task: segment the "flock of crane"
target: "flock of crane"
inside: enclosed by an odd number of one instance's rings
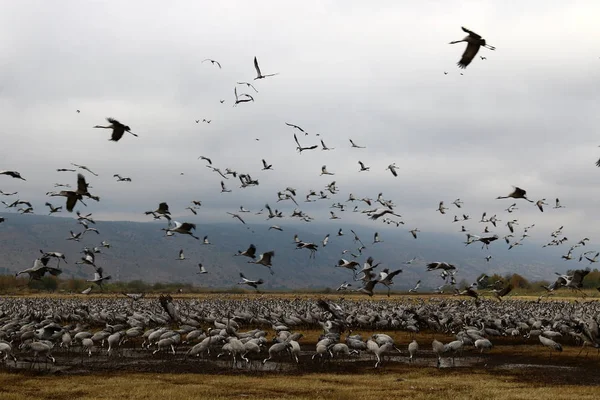
[[[32,368],[41,360],[64,367],[72,367],[93,359],[135,366],[141,358],[158,362],[189,363],[201,358],[206,362],[215,362],[222,357],[230,359],[233,367],[261,368],[268,363],[288,365],[355,361],[376,368],[389,361],[411,363],[418,360],[424,365],[453,367],[456,357],[471,353],[470,363],[494,362],[494,345],[513,344],[543,345],[550,353],[563,351],[563,345],[579,345],[586,358],[591,348],[600,348],[598,321],[600,302],[535,302],[520,300],[501,303],[487,298],[480,303],[458,299],[405,299],[360,301],[341,299],[337,302],[323,300],[270,298],[251,298],[235,299],[218,297],[201,300],[174,299],[169,295],[162,295],[157,299],[142,295],[124,293],[121,298],[7,298],[0,303],[0,357],[9,367]],[[307,339],[303,333],[323,331],[317,339]]]
[[[481,353],[491,350],[495,339],[535,340],[554,351],[563,351],[559,340],[587,347],[600,348],[598,321],[600,311],[598,303],[531,302],[516,300],[505,302],[480,298],[477,288],[485,276],[462,291],[454,288],[455,294],[474,297],[475,301],[459,299],[372,301],[323,301],[247,298],[242,301],[226,299],[175,301],[170,295],[160,296],[159,301],[134,293],[122,293],[128,298],[4,299],[0,304],[0,353],[4,361],[32,354],[32,366],[42,357],[55,363],[54,354],[79,349],[81,357],[102,354],[110,358],[116,353],[126,358],[130,351],[152,351],[152,355],[167,352],[185,357],[230,356],[235,367],[239,363],[287,361],[298,364],[302,356],[315,362],[343,358],[359,357],[366,352],[375,356],[375,368],[384,363],[384,355],[406,353],[410,363],[423,353],[415,335],[424,331],[456,338],[445,344],[434,338],[430,348],[440,367],[444,356],[452,359],[470,345]],[[351,290],[352,283],[342,282],[337,291],[353,290],[373,297],[376,285],[385,286],[389,297],[395,278],[402,270],[385,268],[376,273],[377,264],[371,256],[362,264],[357,260],[367,247],[355,231],[351,230],[358,254],[350,253],[353,259],[340,258],[335,267],[348,270],[359,287]],[[69,184],[54,184],[63,190],[46,192],[47,197],[64,197],[66,211],[75,213],[83,230],[77,234],[71,231],[67,240],[79,241],[91,234],[100,236],[91,213],[85,214],[75,208],[89,200],[100,202],[100,195],[91,193],[85,176],[80,172],[73,190]],[[385,199],[380,192],[377,198],[357,197],[350,193],[345,203],[335,202],[329,220],[338,220],[347,207],[346,203],[365,203],[369,209],[354,207],[353,211],[390,225],[406,225],[392,200]],[[63,252],[41,250],[33,266],[16,274],[28,274],[31,280],[39,280],[46,274],[57,276],[63,273],[59,263],[67,261]],[[195,223],[174,221],[167,202],[160,202],[157,209],[144,212],[156,220],[167,219],[167,227],[161,229],[166,236],[186,235],[198,240]],[[85,247],[81,258],[76,263],[94,267],[94,276],[87,281],[100,287],[111,278],[96,262],[96,254],[112,245],[103,239],[97,247]],[[219,175],[222,194],[232,192],[224,182],[232,177],[239,179],[242,189],[259,185],[258,179],[230,168],[222,172],[209,157],[199,156],[208,168]],[[463,224],[460,231],[466,233],[465,246],[480,242],[485,250],[501,237],[489,232],[501,221],[496,214],[489,217],[484,212],[479,222],[485,224],[484,235],[471,234]],[[467,47],[457,65],[466,69],[482,47],[494,50],[482,37],[463,27],[468,36],[452,43],[467,42]],[[562,287],[580,291],[589,269],[574,269],[572,273],[561,275],[546,288],[548,296]],[[255,244],[234,254],[266,268],[273,274],[274,249],[258,254]],[[455,287],[457,267],[449,262],[427,262],[427,270],[439,272],[444,284],[436,290],[441,293],[446,286]],[[296,188],[288,187],[277,193],[277,202],[293,202],[297,208],[289,216],[310,223],[314,218],[298,208]],[[534,225],[525,227],[520,237],[516,238],[517,218],[505,222],[509,232],[502,238],[510,248],[523,244]],[[111,130],[110,141],[119,142],[126,133],[139,137],[130,127],[113,118],[107,118],[109,124],[93,127]],[[305,203],[328,199],[340,192],[335,180],[320,191],[310,190],[305,197]],[[296,234],[294,241],[295,249],[308,250],[310,259],[329,244],[330,237],[328,233],[320,243],[304,242]],[[530,200],[525,189],[515,187],[511,193],[498,199],[524,200],[545,213],[546,199]],[[298,154],[319,149],[319,144],[302,144],[295,132],[310,136],[301,126],[285,122],[292,130]],[[256,101],[253,94],[238,92],[238,85],[259,92],[251,82],[236,82],[233,106]],[[324,330],[312,352],[301,348],[302,330]],[[20,199],[2,204],[23,214],[34,213],[31,202]],[[508,282],[497,281],[489,288],[499,301],[513,289]],[[457,199],[451,203],[463,216],[455,215],[452,222],[461,224],[472,218],[464,212],[463,200]],[[266,206],[254,215],[266,215],[268,221],[284,218],[283,211]],[[240,283],[258,290],[265,280],[250,278],[240,271]],[[552,239],[546,246],[559,246],[568,240],[560,228],[551,233]],[[73,168],[58,168],[57,173],[82,171],[98,177],[88,166],[72,163]],[[410,332],[415,338],[408,343],[399,343],[393,337],[396,331]],[[578,261],[598,262],[600,252],[583,251]],[[246,226],[246,210],[242,205],[239,211],[226,213]],[[572,261],[574,249],[586,245],[587,237],[569,248],[563,259]],[[279,75],[262,73],[255,56],[256,81]],[[193,199],[187,209],[195,216],[203,202]],[[26,181],[17,170],[3,170],[0,174]],[[45,202],[50,214],[60,213],[64,207]],[[372,167],[358,159],[359,173],[368,173]],[[399,167],[393,162],[386,169],[397,179]],[[451,209],[441,200],[436,210],[443,215]],[[261,159],[262,171],[274,171],[273,164]],[[117,182],[132,182],[131,178],[114,173]],[[197,275],[210,273],[210,269],[199,263]],[[515,202],[504,210],[509,216],[518,209]],[[336,175],[323,164],[320,176]],[[383,242],[379,232],[374,233],[372,246]],[[414,227],[407,232],[416,240],[421,229]],[[321,151],[335,151],[320,138]],[[352,331],[376,332],[365,339]],[[351,149],[366,149],[349,138]],[[553,210],[565,208],[557,197]],[[175,260],[186,260],[185,253],[182,248]],[[219,61],[206,59],[211,65],[222,68]],[[418,292],[420,284],[418,280],[409,292]],[[1,196],[14,196],[19,194],[0,191]],[[403,263],[410,265],[421,261],[414,258]],[[267,229],[281,231],[280,225],[272,225]],[[212,244],[206,234],[201,244]],[[274,332],[274,338],[268,339],[268,330]],[[58,262],[55,267],[49,263],[53,258]],[[91,285],[83,293],[91,294]],[[336,236],[344,236],[340,228]],[[209,125],[213,120],[202,119]]]
[[[378,273],[373,272],[378,265],[370,256],[363,265],[356,260],[367,247],[353,229],[358,254],[351,252],[352,259],[340,258],[336,267],[350,270],[354,281],[362,283],[357,289],[350,289],[351,283],[343,282],[337,290],[354,290],[372,296],[377,285],[386,287],[389,295],[393,280],[402,270],[385,268]],[[383,197],[381,192],[376,199],[365,197],[359,198],[350,193],[346,202],[359,202],[375,208],[361,209],[355,205],[353,212],[365,213],[372,220],[381,220],[389,225],[405,225],[401,215],[396,212],[394,202]],[[77,173],[76,189],[70,189],[70,184],[58,183],[54,185],[65,190],[46,192],[47,197],[66,197],[65,209],[72,213],[78,204],[85,206],[88,199],[100,202],[100,196],[90,193],[90,187],[83,173]],[[58,251],[42,251],[42,255],[35,260],[33,266],[16,274],[29,274],[30,279],[40,279],[47,273],[54,275],[61,275],[60,261],[66,262],[65,254]],[[195,223],[174,221],[167,202],[161,202],[157,209],[144,212],[156,219],[166,219],[169,225],[162,229],[167,236],[187,235],[200,240],[194,233],[197,227]],[[231,176],[239,178],[242,189],[259,185],[259,181],[247,173],[240,173],[228,167],[224,172],[214,165],[211,158],[201,155],[198,159],[207,162],[206,166],[221,177],[220,185],[222,194],[232,192],[224,182]],[[495,214],[488,218],[484,212],[479,222],[486,224],[482,236],[469,233],[465,225],[461,225],[461,231],[467,234],[466,246],[478,242],[484,249],[501,237],[497,234],[490,234],[490,226],[496,227],[501,220]],[[466,42],[467,46],[458,64],[459,68],[466,68],[472,61],[481,47],[495,50],[481,36],[463,27],[468,35],[463,39],[450,44]],[[96,264],[95,254],[100,253],[100,247],[110,247],[103,240],[101,246],[83,248],[83,256],[76,263],[94,267],[94,277],[87,281],[102,288],[102,284],[112,276],[104,274],[104,269]],[[571,273],[559,276],[552,284],[545,287],[549,295],[563,287],[580,290],[588,270],[578,269]],[[275,251],[271,250],[258,254],[255,244],[250,244],[247,249],[238,251],[237,256],[249,257],[251,263],[267,267],[272,275]],[[428,271],[440,271],[444,284],[436,290],[441,293],[446,285],[454,286],[457,269],[453,264],[445,262],[426,263]],[[277,193],[277,202],[293,202],[296,206],[290,217],[309,222],[315,219],[300,209],[296,199],[297,190],[291,186]],[[110,141],[119,142],[127,132],[135,137],[139,137],[130,127],[113,118],[107,118],[108,125],[97,125],[93,128],[111,130]],[[90,232],[100,235],[96,228],[89,227],[95,223],[91,213],[84,215],[77,209],[77,221],[85,229],[78,233],[71,231],[67,240],[79,241]],[[516,218],[506,222],[509,233],[502,237],[511,248],[522,245],[534,225],[525,227],[521,236],[515,239],[515,226],[519,225]],[[321,191],[310,190],[305,198],[307,203],[328,199],[341,191],[334,180]],[[294,241],[296,248],[308,250],[310,258],[314,258],[319,248],[325,248],[330,240],[330,234],[326,234],[320,244],[300,240],[296,234]],[[497,199],[520,199],[534,204],[542,213],[548,204],[544,198],[536,201],[528,199],[526,191],[518,186],[510,193]],[[251,82],[237,82],[234,92],[235,98],[234,107],[241,103],[254,101],[254,97],[247,93],[238,93],[237,88],[240,84],[259,93]],[[32,202],[19,199],[9,203],[3,201],[7,208],[14,208],[23,214],[34,213]],[[267,220],[284,218],[283,211],[271,208],[268,203],[256,215],[267,214]],[[511,292],[513,286],[499,281],[492,286],[493,293],[499,298]],[[554,238],[545,246],[558,246],[569,240],[563,236],[561,227],[550,234]],[[265,279],[248,278],[240,271],[241,284],[258,289]],[[347,205],[338,201],[331,206],[338,211],[329,211],[329,220],[340,220],[339,213],[346,211]],[[295,132],[293,136],[298,153],[319,149],[318,144],[302,145]],[[86,166],[72,163],[73,168],[59,168],[56,172],[75,172],[79,170],[98,176],[94,171]],[[594,263],[599,261],[600,252],[586,251],[579,256],[579,262],[584,260]],[[584,238],[570,248],[562,258],[566,260],[574,259],[573,252],[577,247],[586,245],[588,238]],[[255,57],[256,81],[278,75],[278,73],[263,74]],[[478,298],[475,281],[470,287],[462,292],[455,288],[456,293]],[[251,212],[241,206],[239,212],[227,212],[245,226],[246,222],[241,214]],[[196,215],[203,202],[194,199],[186,209]],[[16,179],[25,180],[18,171],[7,170],[0,173]],[[461,212],[462,217],[454,216],[453,223],[462,223],[471,219],[468,214]],[[286,122],[286,126],[307,136],[308,132],[298,125]],[[63,207],[46,202],[50,214],[61,212]],[[398,167],[393,163],[386,168],[394,178],[398,177]],[[274,171],[273,164],[262,158],[263,171]],[[114,173],[117,182],[131,182],[131,178]],[[368,172],[371,168],[359,159],[359,172]],[[323,165],[320,176],[331,176],[336,174]],[[450,209],[441,201],[437,209],[441,215]],[[516,201],[505,210],[509,215],[518,210]],[[198,263],[198,274],[209,273],[210,269]],[[462,211],[464,202],[457,198],[452,204]],[[378,232],[374,233],[373,246],[383,241]],[[331,151],[336,148],[327,147],[324,140],[320,139],[322,151]],[[421,229],[413,228],[409,232],[416,240]],[[366,149],[349,139],[351,149]],[[202,62],[209,62],[220,69],[221,65],[217,60],[207,59]],[[564,208],[557,197],[554,209]],[[278,225],[271,225],[268,230],[284,230]],[[49,261],[53,258],[58,260],[57,266],[50,266]],[[184,260],[185,256],[182,248],[177,259]],[[0,192],[3,196],[12,196],[18,193]],[[419,280],[411,291],[416,293],[420,284]],[[210,244],[206,234],[201,243]],[[405,262],[406,266],[418,261],[414,259]],[[343,230],[339,228],[337,236],[344,236]],[[211,119],[203,119],[203,123],[212,123]],[[485,259],[488,263],[492,257],[488,254]],[[85,293],[93,291],[91,286]]]

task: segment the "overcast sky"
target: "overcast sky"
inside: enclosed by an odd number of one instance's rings
[[[33,202],[37,213],[46,213],[43,205],[55,182],[75,185],[75,174],[54,171],[77,163],[86,165],[101,176],[85,175],[101,202],[86,201],[97,219],[148,221],[144,213],[166,200],[177,219],[196,222],[228,220],[226,213],[243,206],[255,212],[267,202],[291,214],[293,203],[276,203],[276,192],[288,186],[296,188],[301,209],[318,220],[328,219],[330,204],[354,196],[375,198],[379,192],[395,203],[406,224],[404,229],[457,232],[461,227],[451,223],[454,215],[464,211],[475,219],[467,224],[476,234],[484,227],[476,222],[484,211],[503,220],[519,219],[521,228],[534,222],[537,240],[551,239],[548,233],[562,225],[571,241],[587,236],[600,241],[600,227],[597,223],[600,170],[593,165],[600,156],[598,128],[600,124],[600,34],[598,2],[396,1],[236,1],[4,1],[0,18],[0,135],[0,169],[21,171],[27,182],[0,176],[0,189]],[[497,51],[483,49],[464,72],[456,66],[466,44],[448,45],[448,41],[463,39],[462,25],[482,35]],[[511,191],[513,185],[523,187],[533,201],[544,198],[552,205],[558,196],[566,207],[557,211],[549,206],[542,215],[532,204],[517,200],[520,209],[509,215],[504,211],[513,201],[494,199]],[[224,181],[233,193],[220,193],[220,176],[207,168],[199,155],[211,157],[215,166],[251,174],[261,185],[240,190],[237,178]],[[125,136],[117,143],[108,141],[111,131],[91,128],[111,116],[130,126],[140,137]],[[341,192],[330,200],[302,203],[309,189],[321,190],[334,179]],[[253,81],[259,93],[240,85],[237,92],[251,94],[256,101],[233,106],[235,82]],[[294,132],[303,145],[319,144],[319,138],[336,150],[295,152]],[[375,226],[365,215],[335,211],[344,221]],[[254,82],[253,56],[257,56],[263,73],[280,73]],[[193,198],[204,202],[197,217],[184,209]],[[451,208],[445,216],[434,211],[442,199]],[[397,179],[384,169],[394,161],[400,167]],[[308,137],[286,126],[285,121],[299,125],[309,133]],[[115,182],[114,173],[133,178],[131,183]],[[456,197],[464,201],[463,211],[449,205]],[[335,176],[318,176],[323,163]],[[208,58],[220,61],[222,69],[201,61]],[[261,171],[263,157],[275,171]],[[248,222],[265,221],[261,216],[247,215]],[[372,169],[359,173],[359,159]],[[367,149],[351,149],[348,138]],[[50,199],[56,205],[65,202],[61,198]],[[496,229],[503,236],[507,227]]]

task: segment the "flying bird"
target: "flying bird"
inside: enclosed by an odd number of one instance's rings
[[[297,138],[296,134],[294,134],[294,139],[297,145],[297,149],[301,155],[302,151],[309,150],[313,150],[319,147],[316,145],[306,147],[302,147],[299,142]]]
[[[122,177],[118,174],[115,174],[112,176],[117,178],[117,182],[122,182],[120,181],[127,182],[131,182],[132,180],[131,178],[127,177]]]
[[[322,150],[327,150],[325,151],[333,150],[336,148],[331,148],[327,147],[322,139],[320,141],[322,146]]]
[[[179,252],[177,260],[181,261],[186,259],[182,248]]]
[[[136,137],[138,137],[138,135],[130,131],[130,127],[123,124],[116,120],[112,118],[108,117],[107,121],[111,124],[107,126],[103,126],[97,125],[93,128],[113,129],[112,130],[111,138],[108,140],[117,142],[122,138],[125,132],[127,132]]]
[[[565,206],[561,205],[559,198],[556,198],[555,200],[555,204],[557,204],[553,207],[554,209],[565,208]]]
[[[327,171],[327,169],[326,165],[323,165],[321,169],[321,174],[319,175],[336,175],[333,173],[331,173]]]
[[[399,168],[395,165],[395,163],[391,164],[385,169],[387,170],[389,169],[393,176],[395,177],[399,176],[398,175],[396,170]]]
[[[199,156],[198,159],[201,159],[207,161],[209,165],[212,165],[212,160],[210,158],[203,156]]]
[[[438,208],[435,210],[438,211],[442,214],[445,214],[445,211],[449,209],[448,208],[444,206],[444,202],[442,201],[440,201]]]
[[[90,170],[87,166],[75,164],[76,163],[72,163],[70,164],[76,167],[84,170],[87,171],[96,176],[98,176],[99,175]]]
[[[231,192],[231,190],[226,188],[225,183],[224,185],[224,181],[221,181],[221,193],[226,193]]]
[[[419,279],[413,288],[409,290],[409,293],[413,293],[417,292],[418,288],[419,289],[421,283],[421,279],[420,281]]]
[[[370,169],[370,167],[366,166],[365,165],[363,162],[359,161],[358,162],[360,166],[360,168],[359,172],[365,171],[369,171]]]
[[[255,260],[256,256],[256,249],[255,245],[251,244],[250,245],[247,250],[243,251],[239,251],[238,249],[238,253],[234,255],[236,256],[245,256]]]
[[[262,74],[258,64],[257,58],[255,56],[254,58],[254,66],[256,70],[257,74],[257,77],[253,79],[255,80],[259,79],[263,79],[267,77],[278,75],[279,73],[268,74],[264,75]]]
[[[352,139],[349,139],[352,148],[367,148],[363,146],[359,146],[354,143]]]
[[[505,196],[498,196],[497,199],[507,199],[505,198],[523,199],[527,200],[529,202],[533,203],[533,201],[528,199],[526,195],[526,191],[518,187],[514,187],[514,190],[509,195]]]
[[[207,271],[206,271],[205,267],[200,263],[198,264],[199,270],[200,271],[195,274],[205,274],[209,272]]]
[[[78,200],[85,205],[86,205],[81,198],[85,195],[89,197],[91,196],[88,191],[88,185],[86,182],[85,178],[82,174],[78,174],[77,179],[77,191],[61,191],[57,193],[49,193],[50,196],[62,196],[67,198],[66,203],[66,207],[67,211],[72,212]]]
[[[479,35],[463,27],[460,28],[469,35],[461,40],[455,41],[450,42],[450,44],[455,44],[463,42],[467,42],[467,46],[463,54],[461,60],[457,64],[459,68],[464,69],[470,64],[473,59],[477,54],[481,46],[491,50],[495,50],[495,47],[487,44],[485,40]]]
[[[246,85],[247,87],[251,87],[257,94],[258,92],[258,91],[251,83],[247,82],[237,82],[238,85]]]
[[[194,235],[191,231],[196,229],[196,224],[186,222],[182,223],[175,221],[171,224],[171,220],[168,228],[160,228],[168,234],[169,232],[173,233],[186,234],[191,236],[197,240],[201,239]]]
[[[26,181],[26,179],[21,176],[19,172],[15,171],[4,170],[0,171],[0,174],[3,175],[11,176],[13,178],[20,179]]]
[[[541,199],[536,202],[536,206],[538,207],[541,212],[544,212],[543,207],[544,205],[548,205],[548,203],[545,203],[545,200],[547,199]]]
[[[200,63],[204,63],[206,61],[210,61],[212,65],[216,65],[215,64],[221,69],[221,65],[218,61],[210,59],[205,59]]]
[[[235,101],[234,106],[240,103],[254,101],[254,98],[251,96],[247,94],[241,94],[239,97],[237,91],[237,87],[234,87],[234,89]],[[241,96],[245,96],[244,98],[240,98]]]
[[[272,267],[272,258],[274,257],[275,253],[274,251],[269,251],[260,255],[258,260],[254,261],[248,261],[248,263],[258,264],[263,265],[269,268],[271,275],[275,274],[274,273],[274,272],[271,267]]]
[[[263,166],[262,170],[273,170],[272,168],[272,164],[268,164],[265,159],[262,159],[262,162]]]
[[[254,280],[247,279],[243,274],[244,273],[240,273],[240,279],[241,277],[242,281],[237,283],[241,285],[244,284],[250,286],[254,288],[258,291],[258,285],[260,285],[264,283],[264,282],[262,279]]]
[[[297,129],[302,132],[306,134],[304,135],[308,135],[308,133],[301,128],[301,127],[294,124],[292,124],[285,122],[286,125],[293,128]]]
[[[246,224],[244,220],[237,214],[229,212],[226,213],[232,216],[232,218],[236,218],[241,222],[244,224]]]

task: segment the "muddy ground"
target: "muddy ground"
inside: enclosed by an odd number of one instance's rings
[[[108,357],[104,348],[96,348],[91,358],[77,347],[69,350],[57,349],[53,352],[55,363],[44,361],[41,356],[39,362],[33,363],[30,355],[16,353],[18,360],[16,364],[10,359],[2,368],[6,371],[28,374],[43,375],[98,375],[132,373],[217,374],[232,374],[261,375],[270,374],[293,375],[318,373],[371,374],[396,372],[400,374],[415,368],[429,368],[436,371],[436,358],[428,343],[423,342],[417,357],[411,364],[406,351],[389,353],[380,367],[375,369],[375,357],[365,352],[359,355],[324,360],[312,359],[314,344],[302,343],[303,350],[298,365],[287,356],[264,364],[262,360],[268,356],[265,351],[259,355],[249,355],[250,362],[238,361],[234,367],[230,356],[217,357],[218,349],[201,358],[184,356],[187,348],[177,349],[175,354],[165,352],[153,355],[151,350],[142,349],[138,343],[132,348],[127,342],[118,353]],[[477,370],[501,376],[511,376],[529,385],[600,385],[600,357],[596,349],[585,350],[578,356],[579,348],[571,348],[562,353],[552,352],[540,345],[529,344],[517,346],[507,344],[495,346],[490,353],[481,354],[473,348],[466,348],[461,355],[442,357],[440,369],[443,373],[459,375],[464,372]]]

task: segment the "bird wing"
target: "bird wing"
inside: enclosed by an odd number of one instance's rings
[[[83,194],[88,192],[88,184],[87,184],[84,176],[80,173],[77,176],[77,193],[79,194]]]
[[[518,187],[515,187],[513,193],[513,195],[520,197],[522,197],[526,195],[526,191]]]
[[[513,287],[513,285],[509,283],[508,285],[498,292],[497,293],[498,296],[502,297],[506,295],[512,291]]]
[[[159,204],[159,210],[165,213],[169,213],[169,208],[167,203],[165,202],[163,202]]]
[[[191,231],[193,228],[194,230],[196,229],[196,225],[192,223],[191,223],[186,222],[182,224],[180,228],[181,228],[181,230]]]
[[[257,60],[256,55],[254,58],[254,65],[257,72],[257,76],[262,76]]]
[[[467,33],[471,36],[480,40],[481,36],[472,31],[467,29],[468,28],[462,27],[461,28],[462,30]]]
[[[586,275],[589,274],[590,270],[575,270],[573,276],[573,280],[572,282],[576,285],[574,286],[580,287],[582,286],[582,282]]]
[[[480,47],[478,44],[468,43],[468,44],[460,60],[457,65],[461,68],[463,69],[467,67],[471,62],[478,52]]]
[[[387,276],[388,281],[389,280],[392,280],[397,274],[404,272],[400,269],[389,273]]]
[[[69,212],[72,212],[75,206],[77,201],[77,197],[75,196],[67,196],[66,207]]]

